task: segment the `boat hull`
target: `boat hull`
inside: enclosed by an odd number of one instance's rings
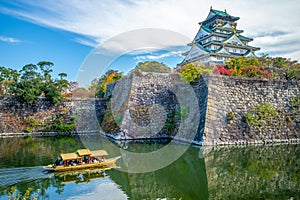
[[[120,159],[120,157],[114,157],[116,158],[105,159],[103,162],[95,163],[82,164],[73,166],[57,166],[54,168],[50,165],[42,167],[44,168],[44,170],[51,172],[59,172],[68,171],[84,169],[90,168],[105,167],[109,167],[115,164],[118,159]]]

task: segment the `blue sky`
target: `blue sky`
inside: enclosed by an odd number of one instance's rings
[[[93,49],[92,47],[83,45],[72,40],[72,39],[76,34],[56,29],[41,26],[4,14],[0,14],[1,27],[0,32],[0,49],[1,53],[0,58],[0,65],[20,70],[25,64],[33,63],[35,64],[40,61],[50,61],[54,63],[54,73],[67,72],[73,80],[80,65],[89,52]]]
[[[251,45],[261,47],[260,53],[268,53],[273,56],[282,56],[300,60],[300,28],[297,14],[300,9],[300,4],[298,0],[289,0],[288,3],[280,0],[255,0],[251,1],[231,0],[188,0],[184,1],[160,0],[103,0],[99,1],[87,0],[83,1],[77,0],[0,0],[0,66],[4,66],[19,69],[24,65],[30,63],[36,63],[40,61],[50,61],[55,64],[54,73],[65,72],[69,73],[69,80],[75,80],[82,67],[97,46],[114,37],[132,30],[148,28],[167,29],[183,35],[192,40],[198,29],[198,22],[205,19],[211,6],[216,9],[227,10],[230,14],[240,17],[237,28],[245,30],[244,35],[255,38]],[[114,60],[108,67],[117,68],[121,71],[126,72],[140,61],[153,60],[164,62],[173,67],[181,60],[180,54],[185,49],[180,47],[175,49],[152,51],[147,50],[136,53],[129,52],[127,56],[122,51],[119,58]]]

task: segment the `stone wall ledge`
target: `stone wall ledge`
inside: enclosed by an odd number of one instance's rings
[[[135,138],[133,138],[129,136],[124,136],[120,134],[116,134],[102,133],[105,137],[112,139],[116,141],[131,141],[148,140],[161,140],[165,139],[172,140],[185,144],[190,144],[198,146],[202,146],[202,142],[200,142],[193,140],[193,141],[182,138],[171,136],[166,135],[168,134],[164,134],[160,136],[154,136],[148,137],[142,136]]]
[[[220,79],[225,80],[229,80],[242,81],[257,82],[257,83],[261,82],[263,83],[268,82],[273,83],[271,82],[282,83],[291,83],[293,85],[297,85],[300,81],[298,80],[288,80],[276,79],[272,79],[254,78],[243,77],[235,76],[230,76],[214,74],[206,74],[202,76],[206,79],[211,80],[222,78]]]
[[[191,144],[197,146],[206,146],[208,145],[203,145],[203,142],[199,142],[194,140],[192,142],[183,138],[180,138],[172,136],[165,135],[159,136],[144,137],[142,136],[137,138],[133,138],[125,135],[123,137],[119,134],[113,135],[115,134],[104,133],[106,134],[101,134],[108,138],[112,139],[116,141],[129,141],[150,140],[158,140],[167,139],[172,140],[185,144]],[[258,144],[262,145],[273,144],[298,144],[300,143],[300,139],[296,138],[298,139],[284,139],[264,140],[248,141],[244,140],[240,140],[236,142],[219,142],[214,145],[225,146],[229,145],[234,146],[244,146]]]
[[[51,136],[49,137],[56,136],[70,136],[83,135],[87,135],[87,134],[91,135],[98,134],[98,131],[96,130],[92,131],[82,131],[64,132],[37,132],[27,133],[23,132],[17,133],[0,133],[0,138],[13,137],[46,137]]]
[[[215,145],[225,146],[228,145],[237,145],[241,146],[257,144],[300,144],[300,138],[295,138],[297,139],[281,139],[267,140],[263,140],[251,141],[241,140],[234,142],[219,142],[216,144]]]

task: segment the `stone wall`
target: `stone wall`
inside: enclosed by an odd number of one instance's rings
[[[52,104],[43,98],[39,98],[35,105],[28,105],[20,103],[12,96],[0,95],[0,133],[19,133],[28,132],[28,126],[32,132],[52,132],[54,123],[58,123],[65,124],[74,124],[75,126],[74,132],[91,132],[99,129],[98,120],[105,107],[105,102],[97,99],[69,99],[55,105]]]
[[[266,79],[257,79],[237,77],[232,77],[216,75],[205,76],[208,89],[206,119],[203,141],[205,145],[227,144],[246,143],[280,142],[289,140],[300,139],[300,114],[298,108],[291,108],[291,98],[300,96],[299,81],[290,81]],[[264,125],[252,125],[245,122],[244,115],[262,104],[269,104],[277,110],[279,116],[266,120]],[[231,112],[234,116],[233,119],[228,119],[227,115]]]
[[[124,78],[116,83],[111,94],[111,107],[107,108],[112,110],[112,113],[116,121],[118,121],[119,131],[113,133],[112,137],[120,139],[135,139],[176,137],[178,139],[188,141],[194,140],[197,134],[198,122],[200,118],[198,114],[198,100],[192,87],[188,84],[183,84],[179,74],[155,73],[148,73],[137,71],[133,71]],[[109,113],[107,118],[111,119],[111,113]],[[111,129],[116,129],[113,125]],[[192,97],[185,98],[190,95]],[[108,123],[103,124],[108,124],[110,120],[107,120]]]
[[[192,139],[196,144],[213,145],[226,144],[280,142],[300,140],[300,115],[299,108],[291,107],[291,98],[300,97],[299,81],[268,80],[214,75],[206,75],[198,79],[191,85],[183,84],[179,74],[148,73],[138,72],[132,72],[116,83],[108,86],[108,93],[106,100],[90,99],[71,99],[54,106],[40,98],[35,106],[27,106],[19,103],[12,97],[0,95],[0,132],[23,132],[28,125],[28,118],[38,119],[38,123],[32,131],[45,131],[44,122],[50,123],[54,115],[63,119],[64,123],[75,123],[77,132],[91,132],[101,130],[99,122],[103,121],[103,115],[109,112],[108,121],[115,121],[118,127],[112,136],[118,139],[135,139],[168,137],[185,140]],[[256,109],[260,104],[268,104],[274,108],[278,116],[271,116],[269,121],[264,119],[263,123],[256,125],[246,123],[244,115]],[[229,113],[233,114],[229,120]],[[111,134],[108,130],[106,134]]]
[[[208,145],[250,143],[283,142],[297,140],[300,138],[300,119],[299,110],[291,107],[291,98],[300,96],[299,81],[291,81],[258,79],[215,75],[205,75],[192,84],[193,92],[185,93],[185,99],[191,100],[194,92],[197,98],[199,121],[194,120],[183,125],[193,127],[198,127],[196,135],[194,139],[194,143]],[[122,110],[121,107],[129,108],[127,115],[122,115],[121,132],[133,139],[140,138],[145,138],[155,136],[160,137],[164,136],[169,137],[178,134],[179,128],[183,121],[177,118],[171,122],[175,124],[173,132],[166,132],[166,124],[171,121],[166,120],[167,115],[174,112],[176,117],[181,106],[176,93],[174,89],[175,85],[179,85],[181,81],[178,74],[140,73],[132,73],[124,80],[117,84],[117,91],[112,90],[112,96],[114,100],[113,106],[118,105],[116,110]],[[270,118],[270,121],[265,119],[264,124],[254,125],[245,122],[244,115],[255,109],[262,104],[267,104],[275,108],[278,117]],[[154,121],[149,114],[149,107],[155,105],[161,106],[164,110],[166,115],[161,111],[153,115]],[[229,112],[233,115],[230,119],[228,118]]]
[[[144,138],[163,137],[172,135],[176,129],[176,123],[175,116],[178,111],[178,100],[171,90],[181,78],[176,74],[174,75],[159,73],[132,72],[125,78],[119,81],[114,87],[111,100],[112,108],[114,116],[121,116],[121,119],[119,123],[120,131],[127,138]],[[165,127],[166,124],[175,127]]]

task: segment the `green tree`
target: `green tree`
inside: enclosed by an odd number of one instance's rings
[[[20,71],[21,76],[20,80],[16,85],[15,95],[16,95],[21,102],[25,102],[29,104],[34,104],[37,100],[37,99],[42,93],[42,78],[40,74],[36,65],[32,64],[26,64]]]
[[[300,65],[297,60],[293,60],[286,58],[280,57],[276,57],[274,58],[267,55],[263,55],[262,57],[258,58],[262,65],[263,65],[273,70],[274,77],[276,78],[288,80],[300,80]]]
[[[60,79],[52,79],[51,73],[53,72],[52,68],[54,64],[52,62],[42,61],[36,64],[38,65],[32,64],[28,64],[23,67],[20,71],[20,80],[15,84],[15,88],[14,93],[20,101],[30,104],[35,104],[39,96],[43,95],[51,102],[55,104],[63,100],[62,91],[68,87],[68,81],[64,78],[68,75],[65,73],[60,73],[59,75]]]
[[[136,65],[135,70],[139,70],[143,72],[150,72],[165,73],[169,73],[171,72],[171,68],[166,65],[166,64],[155,61],[147,61],[145,62],[139,62],[137,66]]]
[[[294,65],[290,67],[285,70],[286,75],[286,79],[289,80],[300,80],[300,64],[296,64],[298,65]]]
[[[1,68],[0,66],[0,94],[13,94],[13,89],[14,91],[15,84],[18,80],[20,75],[17,71],[9,68],[6,68],[2,66]]]
[[[67,74],[65,73],[60,73],[59,75],[60,79],[57,79],[53,81],[51,78],[50,81],[46,82],[45,83],[43,91],[44,91],[45,97],[53,103],[55,104],[61,102],[64,98],[61,92],[68,88],[68,81],[65,79],[63,78],[67,77]]]
[[[52,62],[42,61],[37,64],[37,65],[39,68],[42,74],[41,74],[43,77],[43,81],[46,83],[50,83],[52,80],[51,73],[53,72],[52,68],[54,64]]]
[[[190,63],[185,65],[184,65],[179,71],[181,75],[186,82],[191,83],[193,82],[199,77],[205,73],[212,73],[212,69],[205,66],[205,65],[198,63],[196,64]]]

